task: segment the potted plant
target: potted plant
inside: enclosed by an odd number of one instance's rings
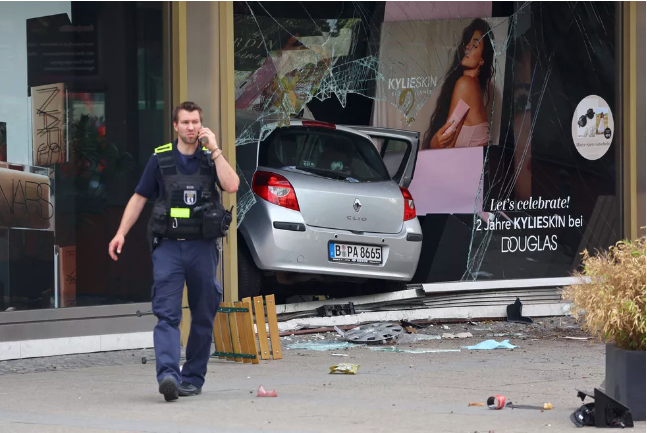
[[[646,261],[645,236],[633,241],[625,240],[618,242],[607,251],[599,252],[592,256],[587,251],[583,251],[583,270],[574,274],[582,279],[581,284],[569,286],[564,291],[564,297],[572,303],[571,311],[577,319],[584,319],[583,327],[602,342],[606,344],[606,369],[605,392],[611,397],[626,405],[631,409],[634,420],[645,420],[646,393],[645,365],[646,357]]]

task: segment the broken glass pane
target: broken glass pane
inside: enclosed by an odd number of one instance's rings
[[[594,108],[595,140],[604,140],[616,103],[616,4],[608,2],[589,3],[501,2],[354,2],[302,3],[235,2],[236,143],[241,187],[238,209],[240,225],[256,200],[251,185],[257,159],[257,145],[276,128],[287,126],[294,119],[310,119],[339,124],[375,126],[419,132],[420,144],[411,190],[425,239],[415,282],[567,276],[579,265],[580,251],[612,245],[619,237],[619,202],[616,196],[616,138],[606,138],[610,149],[594,160],[584,158],[576,147],[578,136],[572,134],[578,103],[594,94],[601,102]]]

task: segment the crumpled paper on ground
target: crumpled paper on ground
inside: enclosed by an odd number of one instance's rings
[[[360,366],[360,365],[356,364],[340,363],[340,364],[330,367],[330,374],[332,374],[338,372],[346,374],[356,374]]]
[[[509,343],[509,340],[505,340],[501,342],[497,342],[496,340],[486,340],[474,346],[463,346],[464,349],[473,350],[481,350],[504,349],[513,349],[519,347],[513,345]]]

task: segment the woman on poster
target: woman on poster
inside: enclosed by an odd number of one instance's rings
[[[493,37],[490,26],[484,19],[474,19],[463,31],[462,42],[457,49],[453,62],[444,80],[430,124],[422,143],[422,149],[437,149],[484,146],[488,143],[490,131],[486,110],[490,97],[490,82],[494,72],[494,56]]]

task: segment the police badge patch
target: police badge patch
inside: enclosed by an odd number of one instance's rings
[[[192,205],[196,203],[197,197],[197,192],[194,190],[185,190],[184,193],[184,201],[186,205]]]

